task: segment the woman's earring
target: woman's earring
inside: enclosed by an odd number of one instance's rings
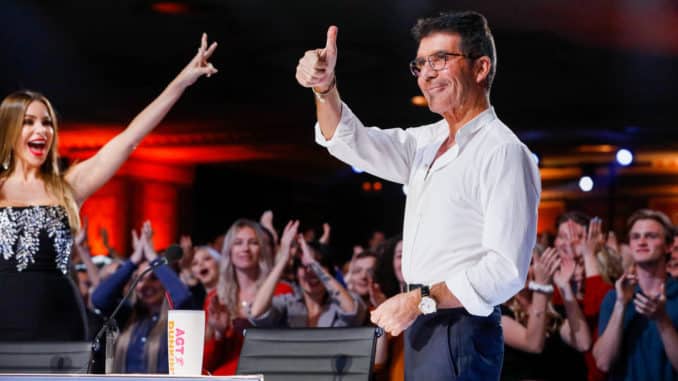
[[[3,167],[5,171],[9,169],[10,162],[11,158],[11,152],[4,161],[3,160],[2,167]]]

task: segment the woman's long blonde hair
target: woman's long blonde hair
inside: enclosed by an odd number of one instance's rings
[[[74,197],[73,189],[65,179],[59,167],[58,144],[58,122],[55,111],[47,98],[42,94],[27,90],[23,90],[12,93],[5,98],[0,105],[0,163],[7,163],[9,167],[0,166],[0,183],[7,179],[14,170],[16,165],[16,161],[13,156],[13,149],[21,134],[26,110],[32,102],[38,101],[44,104],[52,121],[54,131],[52,144],[48,152],[47,159],[40,169],[39,176],[44,182],[48,193],[56,197],[58,201],[67,211],[71,231],[76,232],[80,226],[79,209]]]
[[[220,262],[220,271],[219,280],[217,286],[217,293],[219,302],[225,306],[232,320],[239,316],[239,309],[240,307],[238,302],[239,288],[236,272],[231,259],[231,250],[235,240],[237,232],[243,228],[248,227],[254,230],[259,246],[258,274],[256,283],[258,288],[262,284],[272,267],[273,258],[272,253],[265,234],[259,224],[253,221],[246,219],[239,219],[230,227],[225,236],[222,251],[222,258]]]

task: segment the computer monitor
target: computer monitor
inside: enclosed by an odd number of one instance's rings
[[[91,351],[91,342],[0,342],[0,373],[86,373]]]

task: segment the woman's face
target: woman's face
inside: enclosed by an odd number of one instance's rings
[[[320,295],[326,291],[324,286],[313,270],[309,267],[301,265],[297,269],[296,274],[300,287],[304,293],[315,296]]]
[[[161,305],[165,294],[165,290],[162,284],[152,271],[151,273],[145,275],[137,284],[135,290],[138,298],[147,308],[152,309]],[[139,274],[149,267],[148,262],[142,262],[137,270],[137,274]]]
[[[404,283],[404,279],[402,273],[402,254],[403,250],[402,245],[402,240],[396,244],[394,251],[393,261],[393,265],[394,273],[399,283]]]
[[[230,254],[232,263],[235,268],[239,270],[250,270],[254,268],[258,268],[259,263],[260,251],[259,241],[257,239],[256,232],[251,228],[246,226],[240,228],[237,232],[234,239]]]
[[[45,104],[39,101],[33,101],[27,108],[24,116],[21,133],[13,148],[13,152],[15,159],[29,166],[35,168],[39,167],[46,161],[49,150],[52,145],[54,137],[53,121]]]
[[[205,247],[195,251],[191,266],[191,270],[194,276],[208,289],[211,289],[217,284],[219,273],[218,263]]]
[[[376,258],[372,256],[355,259],[351,267],[351,272],[350,279],[353,292],[354,291],[361,296],[368,296],[370,289],[370,282],[373,278],[376,265]]]
[[[571,234],[568,222],[569,220],[559,224],[557,235],[554,242],[555,247],[560,253],[567,254],[577,257],[583,253],[575,252],[570,244],[573,241],[580,241],[585,239],[586,235],[586,226],[575,223],[572,224],[574,234]]]

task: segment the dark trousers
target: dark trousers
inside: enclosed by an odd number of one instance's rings
[[[464,308],[443,309],[433,314],[419,316],[405,332],[405,381],[444,381],[479,380],[486,381],[499,380],[503,357],[504,345],[502,329],[500,323],[501,316],[499,307],[495,307],[493,313],[487,317],[471,316]]]

